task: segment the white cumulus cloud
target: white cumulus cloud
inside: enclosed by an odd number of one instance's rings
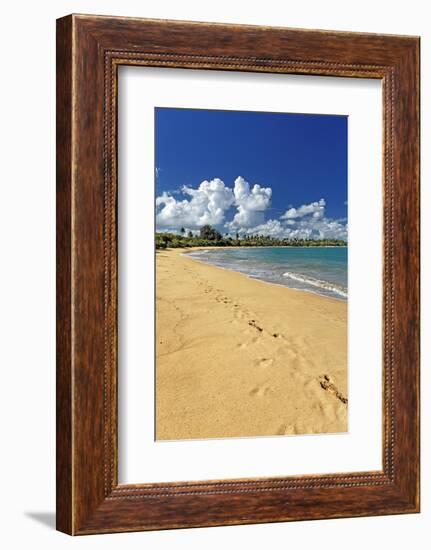
[[[242,177],[237,177],[234,183],[234,194],[237,211],[232,221],[225,225],[231,229],[240,228],[248,228],[258,225],[264,221],[264,213],[270,204],[272,193],[272,189],[268,187],[262,187],[256,183],[250,190],[250,184]]]
[[[240,233],[244,235],[258,235],[267,236],[280,239],[287,238],[291,239],[295,238],[302,239],[313,238],[313,233],[312,229],[308,227],[294,228],[290,225],[286,225],[278,220],[270,219],[264,223],[252,228],[241,228]]]
[[[266,222],[251,228],[241,228],[241,234],[252,235],[259,235],[270,236],[274,238],[283,238],[287,236],[291,229],[285,227],[279,220],[270,219],[266,221]]]
[[[312,214],[315,219],[323,217],[326,204],[325,200],[323,198],[318,201],[307,204],[302,205],[297,208],[289,208],[279,219],[294,219],[301,218],[308,215]]]
[[[215,225],[221,224],[224,220],[226,210],[233,204],[235,199],[232,189],[226,187],[222,180],[216,178],[210,181],[204,180],[196,190],[188,186],[183,186],[182,191],[182,195],[187,195],[190,199],[178,200],[168,193],[165,192],[160,196],[156,198],[156,225],[158,229],[182,227],[197,228],[206,224]]]
[[[304,238],[336,239],[347,240],[347,226],[345,219],[334,219],[326,217],[325,212],[326,203],[324,199],[311,203],[302,205],[297,208],[290,208],[280,217],[286,225],[289,225],[291,237]]]
[[[302,205],[296,208],[290,207],[278,220],[270,219],[263,223],[257,224],[251,227],[242,227],[238,229],[241,234],[270,236],[275,238],[306,239],[334,239],[347,240],[347,225],[345,219],[333,219],[325,216],[325,211],[326,203],[324,199],[311,203]]]
[[[265,214],[271,203],[272,189],[256,184],[252,186],[242,177],[236,177],[233,188],[226,186],[220,178],[202,181],[198,187],[183,186],[180,193],[183,198],[178,199],[170,192],[165,192],[156,198],[156,225],[158,231],[177,231],[182,227],[195,231],[204,225],[220,226],[223,224],[232,233],[238,232],[243,235],[264,235],[276,238],[321,239],[325,238],[347,240],[347,226],[346,219],[333,219],[325,216],[326,201],[322,197],[320,200],[295,207],[290,207],[277,219],[265,220]],[[229,221],[225,220],[227,213],[232,206],[237,207],[233,218]]]

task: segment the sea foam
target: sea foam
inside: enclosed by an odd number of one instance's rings
[[[285,272],[283,276],[292,280],[299,282],[303,284],[322,289],[328,291],[332,292],[346,298],[348,297],[347,290],[344,288],[335,284],[324,281],[297,273]]]

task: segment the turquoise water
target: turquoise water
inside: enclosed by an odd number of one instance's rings
[[[251,277],[273,283],[284,285],[288,287],[346,300],[348,287],[347,268],[347,260],[348,256],[347,247],[295,247],[289,248],[273,247],[255,248],[211,249],[192,252],[190,255],[201,261],[243,273]]]

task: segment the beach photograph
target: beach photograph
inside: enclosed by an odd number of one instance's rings
[[[156,107],[155,112],[155,296],[156,300],[155,437],[157,441],[343,433],[348,431],[348,361],[347,357],[348,309],[348,208],[347,155],[348,117],[332,115]]]

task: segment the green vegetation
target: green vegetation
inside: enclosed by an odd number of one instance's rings
[[[202,247],[208,247],[227,246],[238,247],[245,246],[249,247],[270,246],[274,247],[279,246],[305,247],[332,246],[346,246],[347,242],[337,239],[290,239],[288,238],[280,239],[262,235],[253,235],[241,236],[237,233],[235,238],[227,234],[223,236],[215,229],[209,225],[204,225],[200,230],[200,234],[194,236],[190,230],[186,236],[185,228],[181,228],[179,234],[171,233],[160,233],[156,232],[155,239],[156,249],[175,248]]]

